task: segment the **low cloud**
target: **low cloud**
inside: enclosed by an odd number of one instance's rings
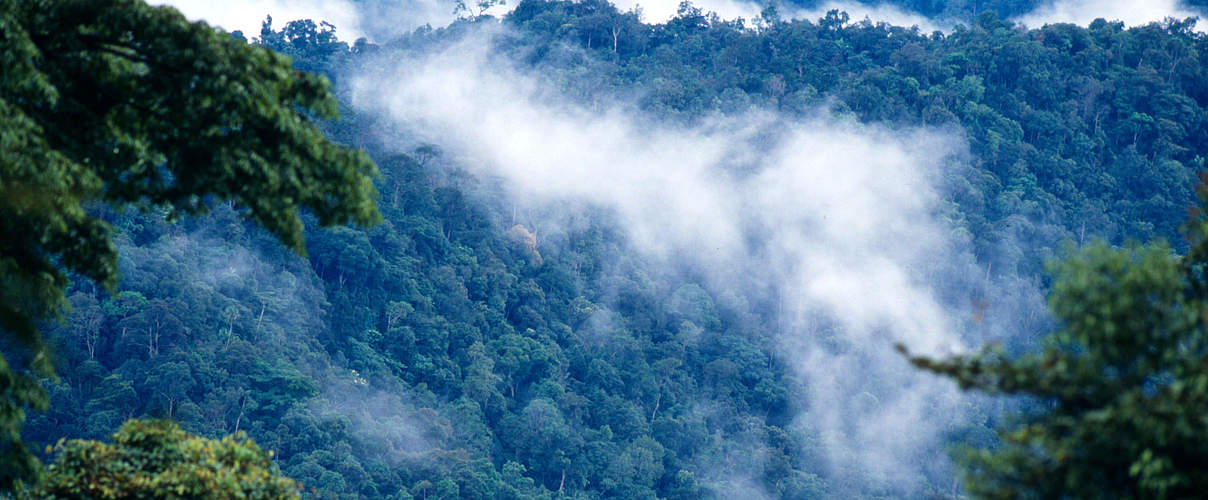
[[[148,0],[153,5],[168,5],[176,8],[192,20],[202,20],[231,32],[240,30],[249,38],[258,36],[265,17],[271,15],[278,29],[290,20],[309,19],[334,25],[340,38],[350,42],[362,37],[375,41],[385,41],[427,24],[436,27],[445,26],[455,20],[453,0],[403,0],[392,2],[377,0],[259,0],[250,2],[235,0]],[[786,4],[779,7],[782,18],[807,20],[815,22],[831,10],[846,11],[853,22],[867,20],[902,26],[917,26],[924,32],[951,29],[950,23],[928,19],[922,15],[887,4],[870,5],[861,3],[830,1],[814,9],[800,9]],[[692,4],[705,13],[716,13],[721,19],[730,20],[742,18],[749,22],[759,17],[763,7],[757,2],[742,0],[700,0]],[[674,0],[615,0],[614,5],[622,11],[640,9],[644,23],[664,23],[676,16],[681,2]],[[513,0],[486,11],[494,16],[504,16],[522,0]]]
[[[866,19],[874,23],[883,22],[904,27],[917,26],[924,32],[951,29],[950,24],[930,19],[923,15],[903,9],[887,3],[871,4],[852,2],[828,1],[814,8],[803,9],[781,2],[777,6],[780,16],[784,19],[796,19],[816,22],[832,10],[842,11],[848,13],[850,20],[856,22]],[[756,1],[742,0],[699,0],[692,3],[704,13],[716,13],[721,19],[728,20],[742,18],[750,22],[759,17],[763,9],[763,4]],[[676,16],[680,2],[676,0],[618,0],[614,2],[618,9],[625,11],[639,8],[644,22],[656,24],[666,22]]]
[[[356,445],[369,455],[392,465],[398,465],[407,461],[418,460],[441,445],[440,432],[433,432],[448,423],[438,417],[435,411],[423,408],[409,400],[409,391],[400,385],[394,385],[386,389],[376,388],[360,374],[353,370],[347,370],[347,374],[340,374],[336,368],[324,377],[326,381],[320,397],[311,401],[310,408],[318,417],[326,419],[344,419],[347,424],[346,430]]]
[[[1012,19],[1031,28],[1039,28],[1046,24],[1071,23],[1085,26],[1096,19],[1101,18],[1111,21],[1123,21],[1127,27],[1162,21],[1167,18],[1184,19],[1188,17],[1196,17],[1200,14],[1187,8],[1178,0],[1063,0],[1039,7],[1032,12]]]
[[[202,20],[229,31],[241,30],[249,39],[258,35],[265,17],[271,15],[277,28],[292,20],[309,19],[334,25],[340,38],[350,42],[362,37],[377,41],[385,41],[427,24],[436,27],[445,26],[455,20],[453,0],[361,0],[259,0],[251,2],[235,0],[149,0],[152,5],[170,5],[180,10],[191,20]],[[1171,18],[1182,19],[1200,15],[1177,0],[1149,0],[1142,2],[1127,0],[1065,0],[1042,6],[1013,20],[1033,28],[1054,23],[1073,23],[1085,26],[1097,18],[1122,21],[1130,27]],[[888,3],[871,4],[830,0],[812,9],[802,9],[783,3],[778,6],[782,18],[816,21],[832,10],[847,12],[852,23],[866,20],[906,27],[916,26],[925,33],[950,30],[961,21],[930,18]],[[759,17],[763,7],[760,2],[740,0],[699,0],[692,4],[705,13],[715,12],[722,20],[742,18],[750,22]],[[614,5],[622,11],[641,10],[643,22],[655,24],[664,23],[676,16],[680,5],[678,0],[615,0]],[[494,16],[504,16],[522,0],[513,0],[486,11]]]
[[[1097,18],[1124,22],[1128,27],[1162,21],[1168,18],[1181,19],[1201,16],[1200,12],[1187,7],[1180,0],[1148,0],[1141,2],[1130,0],[1063,0],[1043,5],[1031,12],[1011,19],[1032,28],[1055,23],[1071,23],[1085,26]],[[811,9],[802,9],[783,3],[777,5],[782,18],[804,20],[815,22],[832,10],[846,12],[853,23],[867,19],[874,23],[882,22],[903,27],[917,26],[924,34],[936,31],[949,32],[956,24],[968,24],[968,20],[932,18],[885,2],[872,4],[852,1],[837,1],[831,0]],[[740,17],[749,21],[756,19],[762,10],[762,3],[753,1],[729,0],[698,0],[692,4],[704,12],[716,12],[721,19],[732,20]],[[614,4],[621,10],[641,9],[644,21],[651,23],[663,23],[676,16],[679,4],[678,0],[619,0]]]
[[[959,424],[963,397],[949,382],[914,370],[892,347],[898,341],[923,354],[961,353],[972,340],[962,335],[974,314],[970,290],[995,290],[975,264],[965,232],[944,223],[940,178],[964,168],[965,145],[958,131],[921,128],[901,131],[863,123],[818,108],[810,119],[789,119],[767,111],[707,118],[695,124],[670,123],[644,114],[622,99],[601,98],[590,109],[564,96],[536,72],[525,71],[491,49],[491,30],[433,54],[385,59],[352,77],[353,105],[362,112],[383,114],[413,139],[439,144],[451,160],[481,177],[501,180],[514,202],[547,213],[589,207],[613,213],[635,251],[658,263],[693,266],[705,274],[714,293],[759,293],[771,289],[779,298],[779,352],[809,388],[794,396],[806,410],[799,418],[823,437],[830,477],[874,475],[898,492],[913,493],[921,475],[944,463],[940,434]],[[534,222],[541,234],[556,233],[564,215]],[[1005,307],[1013,302],[983,296],[977,300]],[[978,328],[1001,336],[1007,326]],[[1010,319],[1010,310],[985,315]]]

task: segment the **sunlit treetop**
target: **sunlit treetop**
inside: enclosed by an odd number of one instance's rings
[[[272,454],[261,449],[241,433],[217,441],[190,435],[173,422],[129,420],[113,436],[113,443],[79,440],[64,441],[55,447],[56,459],[43,480],[32,492],[33,498],[165,498],[188,499],[250,499],[283,500],[299,498],[299,486],[292,480],[282,476],[272,461]]]

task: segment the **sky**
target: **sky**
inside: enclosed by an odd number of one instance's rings
[[[151,5],[170,5],[177,8],[191,20],[202,20],[231,32],[241,31],[249,38],[258,36],[262,23],[268,15],[273,15],[275,26],[279,27],[287,21],[307,18],[326,21],[336,26],[341,38],[352,40],[363,34],[360,17],[353,4],[345,0],[149,0]]]

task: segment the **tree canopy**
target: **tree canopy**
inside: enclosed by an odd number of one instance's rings
[[[336,117],[337,105],[326,77],[293,69],[289,57],[240,41],[203,23],[189,23],[175,8],[153,8],[138,0],[0,0],[0,115],[4,121],[0,133],[0,327],[10,360],[0,359],[0,450],[4,457],[0,477],[6,483],[32,465],[17,438],[23,406],[45,407],[45,397],[23,370],[52,374],[37,322],[59,315],[71,274],[87,277],[113,290],[118,274],[114,229],[98,215],[105,207],[165,210],[170,217],[203,213],[218,203],[230,203],[297,251],[304,250],[301,208],[313,213],[323,225],[377,222],[374,164],[364,153],[337,145],[325,137],[313,120]]]
[[[112,443],[81,440],[62,442],[55,447],[56,458],[44,477],[28,495],[34,499],[133,499],[137,498],[182,499],[245,499],[282,500],[299,498],[299,487],[293,480],[283,477],[272,460],[272,453],[263,451],[242,433],[219,440],[211,440],[190,435],[173,422],[129,420],[112,437]]]
[[[1063,327],[1046,338],[1042,351],[1011,358],[1001,349],[940,361],[914,357],[916,366],[954,378],[962,387],[997,394],[1026,396],[1038,399],[1045,410],[1021,415],[1020,421],[999,428],[1002,447],[987,449],[965,448],[960,457],[966,469],[966,489],[976,496],[988,498],[1121,497],[1146,498],[1190,498],[1200,495],[1208,486],[1202,467],[1208,460],[1208,439],[1203,430],[1208,421],[1208,270],[1208,223],[1201,210],[1187,228],[1196,242],[1189,254],[1179,259],[1164,243],[1115,249],[1099,242],[1053,265],[1056,278],[1049,304]]]
[[[239,198],[218,193],[197,198],[209,215],[177,218],[191,205],[119,211],[111,205],[153,205],[152,200],[106,202],[104,181],[81,208],[114,229],[121,278],[113,294],[72,270],[64,294],[73,311],[43,328],[61,376],[5,387],[49,395],[50,409],[30,413],[23,437],[30,443],[53,444],[63,436],[103,440],[130,418],[170,418],[190,433],[213,438],[241,431],[272,451],[283,473],[326,497],[567,498],[726,498],[756,490],[772,498],[951,496],[956,488],[946,463],[937,459],[916,477],[877,477],[830,463],[834,450],[799,397],[804,384],[781,353],[775,302],[757,292],[719,288],[690,269],[668,269],[626,250],[625,229],[606,213],[588,211],[563,231],[548,231],[490,179],[476,178],[457,152],[445,154],[370,115],[346,112],[342,121],[320,123],[329,138],[364,146],[381,168],[380,226],[320,228],[320,218],[303,215],[307,258],[290,253]],[[754,107],[798,117],[823,107],[852,119],[892,127],[940,127],[963,131],[969,143],[968,167],[945,171],[939,187],[951,229],[971,239],[976,260],[990,278],[1013,277],[1050,286],[1043,264],[1064,240],[1176,238],[1208,145],[1207,40],[1183,20],[1127,28],[1112,22],[1024,29],[989,14],[949,33],[936,34],[831,15],[821,22],[768,18],[756,29],[687,6],[667,24],[650,25],[606,2],[526,0],[501,21],[481,16],[440,29],[422,28],[385,44],[340,42],[333,26],[304,20],[266,27],[253,43],[291,56],[295,68],[338,76],[401,56],[443,50],[487,23],[504,24],[491,52],[539,75],[558,93],[592,102],[620,95],[643,115],[689,127],[711,116],[748,113]],[[1169,283],[1190,276],[1171,256],[1190,247],[1172,239],[1173,250],[1090,251],[1077,272],[1112,273],[1066,294],[1119,306],[1090,285],[1115,280],[1163,289],[1146,308],[1190,300]],[[974,404],[941,425],[955,443],[992,443],[995,405]],[[1025,1],[900,2],[942,11]],[[1038,340],[1045,321],[1028,317],[1027,334],[1004,348],[1014,353]],[[894,390],[870,380],[866,393],[841,395],[875,405]],[[1172,332],[1185,332],[1187,325],[1161,314],[1144,321]],[[126,57],[102,52],[97,56],[141,75]],[[838,332],[819,331],[841,349],[854,349]],[[1038,413],[1054,403],[1045,400],[1023,407]],[[161,107],[153,93],[134,90],[142,99]],[[165,155],[162,180],[173,182]],[[1152,449],[1158,460],[1174,449]],[[968,294],[953,295],[966,308]]]

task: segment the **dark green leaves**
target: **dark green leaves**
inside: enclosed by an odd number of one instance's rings
[[[378,222],[373,181],[377,170],[365,154],[328,142],[311,118],[335,118],[337,105],[325,77],[293,70],[289,58],[263,48],[248,45],[202,23],[192,24],[172,8],[153,8],[138,0],[0,0],[0,185],[0,329],[27,351],[23,366],[48,376],[51,371],[35,322],[56,316],[63,305],[68,272],[84,275],[112,289],[117,283],[117,257],[109,226],[86,209],[97,205],[167,207],[173,215],[205,213],[216,202],[230,201],[296,251],[304,251],[299,210],[311,210],[323,225]],[[0,408],[12,418],[4,418],[0,449],[19,454],[20,444],[14,441],[22,406],[45,406],[45,396],[33,389],[6,392]],[[30,387],[30,380],[3,367],[14,387]]]
[[[1004,444],[998,450],[967,450],[963,456],[969,493],[994,498],[1105,497],[1183,498],[1195,496],[1207,486],[1200,467],[1208,460],[1208,440],[1201,430],[1208,421],[1208,366],[1204,362],[1208,349],[1204,318],[1208,318],[1208,305],[1189,293],[1187,269],[1163,244],[1115,250],[1099,243],[1077,253],[1054,268],[1057,278],[1049,303],[1063,327],[1047,339],[1043,351],[1013,359],[997,351],[939,362],[916,357],[915,365],[953,378],[965,388],[1038,397],[1048,411],[998,432]]]

